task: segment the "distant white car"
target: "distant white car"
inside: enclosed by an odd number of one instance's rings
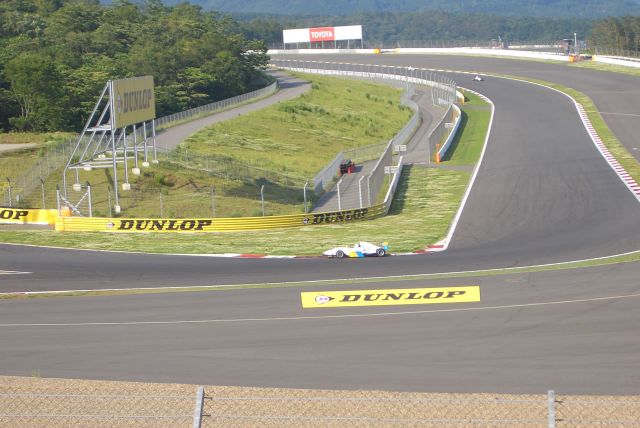
[[[375,256],[382,257],[386,255],[388,250],[388,245],[385,243],[381,246],[376,245],[369,242],[361,241],[352,246],[343,246],[331,248],[323,253],[324,256],[337,258],[354,257],[360,257]]]
[[[474,81],[483,81],[484,79],[479,75],[475,75],[473,78]]]

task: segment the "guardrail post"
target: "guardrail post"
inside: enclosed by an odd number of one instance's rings
[[[42,201],[42,209],[46,209],[45,196],[45,191],[44,182],[41,177],[40,180],[39,178],[41,185]]]
[[[196,399],[193,418],[193,423],[192,428],[202,428],[202,420],[204,404],[204,387],[200,386],[197,390],[196,395]]]
[[[211,191],[212,205],[212,217],[215,217],[215,189],[212,185]]]
[[[11,181],[9,177],[7,177],[8,188],[9,208],[13,207],[12,206],[12,192]]]
[[[88,180],[86,183],[87,188],[88,202],[88,211],[89,217],[92,217],[92,201],[91,186]]]
[[[556,412],[555,405],[556,401],[555,396],[555,390],[549,390],[547,398],[548,416],[548,428],[556,428]]]
[[[304,186],[303,188],[304,206],[304,212],[306,213],[308,212],[307,207],[307,188],[309,183],[306,181]]]

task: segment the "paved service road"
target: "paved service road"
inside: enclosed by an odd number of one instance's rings
[[[195,382],[204,384],[437,391],[538,392],[554,389],[567,393],[636,394],[640,379],[640,344],[637,333],[640,317],[640,263],[586,269],[479,278],[314,285],[303,290],[371,289],[468,285],[480,285],[481,303],[349,309],[300,309],[300,287],[223,292],[0,301],[0,342],[12,344],[0,350],[2,373],[29,375],[36,369],[44,376]],[[473,86],[465,75],[451,75],[462,85],[481,91],[496,103],[496,116],[487,153],[449,251],[439,254],[359,260],[247,260],[83,252],[0,245],[0,270],[33,273],[0,275],[0,289],[10,291],[228,284],[397,275],[530,265],[602,256],[640,249],[640,205],[597,153],[569,100],[553,91],[523,83],[490,78]],[[594,85],[591,90],[614,88],[620,76],[574,69],[545,64],[495,60],[495,71],[526,75],[545,75],[547,81],[570,72]],[[358,56],[348,61],[389,61],[420,67],[449,57]],[[488,70],[494,60],[452,58],[450,68],[477,70],[480,64]]]

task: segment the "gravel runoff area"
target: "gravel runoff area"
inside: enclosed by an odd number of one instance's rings
[[[415,393],[373,391],[344,391],[205,386],[202,427],[288,426],[292,427],[431,426],[479,427],[508,426],[548,426],[548,398],[547,394],[533,395]],[[0,427],[192,427],[196,402],[197,385],[54,379],[34,377],[0,377]],[[555,399],[555,418],[557,427],[608,426],[640,426],[640,396],[575,396],[557,395]]]

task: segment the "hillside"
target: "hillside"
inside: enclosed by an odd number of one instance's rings
[[[499,36],[508,43],[547,42],[573,36],[574,31],[582,38],[589,34],[594,24],[594,20],[578,19],[529,17],[515,17],[439,12],[423,12],[409,13],[371,12],[356,13],[348,16],[321,17],[265,16],[258,18],[246,15],[238,16],[239,24],[246,37],[250,39],[259,39],[276,46],[282,42],[282,28],[300,28],[321,26],[364,24],[365,46],[394,46],[409,41],[422,41],[468,43],[488,43]]]
[[[313,15],[330,16],[347,15],[357,12],[413,12],[423,10],[501,15],[502,16],[524,16],[578,18],[601,18],[609,16],[640,15],[640,0],[531,0],[526,2],[518,0],[458,0],[454,1],[444,0],[355,0],[339,3],[314,0],[255,0],[240,2],[233,0],[190,0],[190,2],[200,5],[204,8],[231,13],[243,13],[297,15]],[[167,4],[177,4],[184,0],[167,0]]]

